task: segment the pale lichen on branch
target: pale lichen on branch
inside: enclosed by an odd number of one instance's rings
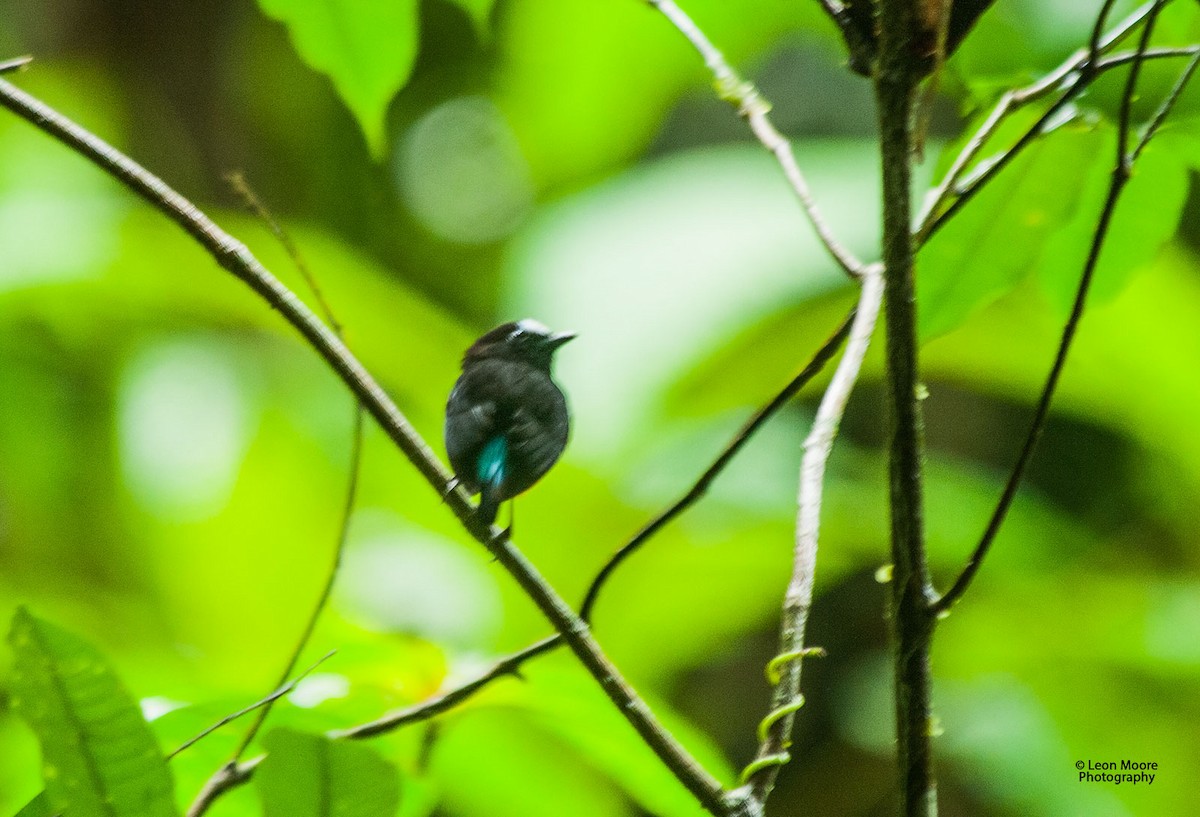
[[[752,83],[741,78],[711,41],[674,0],[646,0],[669,20],[698,52],[713,75],[715,88],[720,98],[734,105],[760,143],[775,156],[793,192],[803,208],[819,239],[840,268],[852,277],[861,276],[864,264],[836,238],[817,205],[796,160],[791,143],[775,128],[768,116],[771,106]]]

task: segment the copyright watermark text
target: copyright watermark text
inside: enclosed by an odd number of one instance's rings
[[[1158,772],[1158,762],[1124,759],[1116,761],[1079,760],[1074,763],[1079,775],[1079,782],[1108,783],[1115,785],[1128,784],[1135,785],[1139,784],[1152,785]]]

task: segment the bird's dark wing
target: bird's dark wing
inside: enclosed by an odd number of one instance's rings
[[[451,393],[447,404],[445,426],[445,439],[448,456],[455,473],[466,489],[472,493],[478,493],[478,478],[476,466],[479,455],[485,444],[497,434],[497,402],[488,385],[488,380],[475,369],[464,373],[459,379]]]
[[[508,426],[509,454],[511,463],[510,476],[504,487],[507,496],[514,496],[526,490],[545,474],[557,460],[565,448],[569,433],[569,423],[565,400],[561,392],[548,376],[528,380],[524,385],[525,398],[513,412]]]

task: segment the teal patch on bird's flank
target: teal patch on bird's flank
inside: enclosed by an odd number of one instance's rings
[[[507,440],[501,436],[492,439],[485,445],[480,454],[477,466],[477,475],[480,486],[487,485],[496,488],[503,482],[506,472],[507,450]]]

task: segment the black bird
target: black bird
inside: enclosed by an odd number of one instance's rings
[[[498,326],[475,341],[464,355],[461,374],[449,397],[446,411],[445,438],[447,452],[458,479],[471,494],[481,494],[478,513],[485,523],[493,523],[501,503],[527,490],[549,470],[565,448],[569,433],[569,414],[564,396],[550,376],[554,351],[576,336],[570,332],[554,333],[537,321],[527,319]]]

